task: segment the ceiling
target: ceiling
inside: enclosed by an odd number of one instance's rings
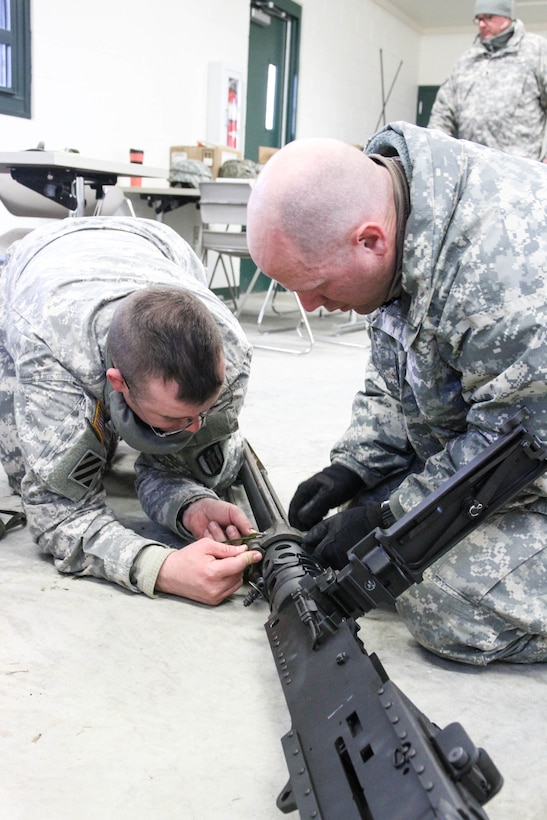
[[[474,9],[474,0],[372,0],[378,5],[384,8],[421,32],[442,31],[449,29],[469,30],[472,26],[472,21]],[[531,31],[534,27],[547,29],[547,0],[515,0],[516,15]]]

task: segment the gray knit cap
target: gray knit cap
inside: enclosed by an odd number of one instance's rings
[[[486,14],[497,15],[510,18],[511,20],[515,19],[515,10],[513,0],[476,0],[475,5],[475,16],[481,14]]]

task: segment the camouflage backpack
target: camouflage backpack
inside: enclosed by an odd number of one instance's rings
[[[169,175],[169,182],[171,187],[191,187],[199,189],[200,182],[212,181],[213,177],[210,169],[202,161],[191,159],[178,159],[173,162],[170,168]]]

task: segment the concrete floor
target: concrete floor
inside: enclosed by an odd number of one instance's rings
[[[25,530],[17,530],[0,542],[0,818],[11,820],[272,820],[281,816],[274,803],[288,776],[280,740],[291,724],[263,626],[270,612],[264,601],[243,608],[245,589],[215,609],[164,596],[151,600],[99,581],[60,576],[48,560],[38,555]],[[376,651],[391,678],[429,718],[442,727],[453,721],[461,722],[477,745],[485,747],[505,777],[505,786],[485,808],[491,820],[545,820],[547,816],[546,739],[547,666],[500,665],[480,670],[439,660],[418,647],[395,614],[376,611],[362,619],[361,636],[369,653]],[[333,323],[347,320],[326,315],[312,317],[317,340],[310,354],[299,356],[257,349],[242,429],[266,467],[282,502],[287,506],[298,483],[328,463],[330,446],[349,422],[351,398],[361,383],[366,354],[362,331],[333,337]],[[153,528],[141,512],[132,492],[132,455],[127,451],[117,462],[110,493],[112,505],[126,524],[141,531]],[[293,332],[259,337],[251,317],[242,320],[251,340],[304,345]],[[16,508],[3,475],[0,479],[0,508]]]

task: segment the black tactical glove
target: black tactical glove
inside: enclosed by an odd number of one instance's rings
[[[352,471],[340,465],[332,464],[299,485],[289,507],[289,521],[292,526],[304,531],[316,524],[326,515],[328,511],[350,500],[363,485],[362,480]]]
[[[370,532],[379,526],[386,527],[395,521],[386,502],[371,501],[363,505],[350,508],[322,521],[315,526],[304,536],[303,547],[314,555],[321,564],[337,569],[343,568],[348,562],[347,553],[349,549]]]

